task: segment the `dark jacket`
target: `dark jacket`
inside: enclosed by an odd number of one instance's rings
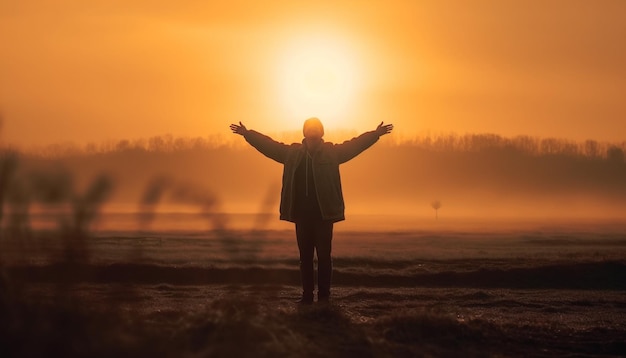
[[[337,222],[345,219],[345,208],[340,179],[339,165],[353,158],[372,145],[380,138],[374,130],[339,144],[324,142],[319,147],[312,155],[312,164],[315,189],[320,208],[322,219]],[[280,219],[295,222],[296,218],[294,214],[295,194],[294,195],[295,185],[294,180],[297,167],[306,155],[306,148],[303,143],[294,143],[289,145],[275,141],[269,137],[250,129],[245,136],[246,141],[266,156],[284,165],[283,172],[280,211]]]

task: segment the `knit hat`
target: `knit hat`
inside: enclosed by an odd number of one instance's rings
[[[324,133],[324,128],[320,120],[314,117],[307,119],[304,123],[303,128],[303,132],[305,139],[310,137],[315,138],[319,138],[323,137]]]

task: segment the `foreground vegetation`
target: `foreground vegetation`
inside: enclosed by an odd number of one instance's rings
[[[76,356],[134,356],[219,357],[223,356],[260,357],[365,357],[542,356],[580,355],[589,356],[618,356],[626,353],[626,346],[622,339],[625,328],[619,326],[620,316],[602,326],[594,326],[595,315],[606,316],[603,306],[619,303],[619,295],[590,295],[587,299],[556,293],[542,294],[544,308],[533,314],[533,303],[523,297],[529,293],[508,293],[520,301],[497,300],[498,293],[463,290],[459,292],[428,290],[350,290],[338,288],[336,297],[331,305],[296,306],[293,301],[299,296],[297,287],[250,286],[246,287],[220,286],[208,290],[191,286],[178,289],[161,284],[148,289],[140,285],[110,287],[48,286],[35,295],[32,287],[26,290],[3,276],[0,294],[0,353],[3,357]],[[564,322],[555,312],[565,312],[584,304],[578,315],[572,314],[572,324]],[[578,322],[583,318],[591,320],[581,328]],[[570,298],[573,305],[563,308]],[[175,293],[186,290],[184,297]]]

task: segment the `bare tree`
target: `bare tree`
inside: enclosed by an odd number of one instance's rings
[[[438,219],[438,211],[441,207],[442,205],[440,201],[438,200],[436,200],[431,203],[431,207],[435,210],[436,214],[436,219]]]

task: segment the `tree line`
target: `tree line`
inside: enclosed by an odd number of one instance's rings
[[[429,135],[416,137],[410,139],[386,141],[378,145],[388,146],[411,147],[420,150],[438,152],[511,152],[533,156],[550,156],[583,157],[594,159],[604,159],[614,162],[623,162],[626,149],[626,141],[619,143],[613,143],[594,140],[576,141],[567,139],[550,137],[544,138],[523,135],[508,137],[490,133],[464,134]],[[175,137],[170,134],[130,140],[126,139],[96,143],[92,142],[81,146],[73,143],[59,143],[23,150],[24,154],[32,155],[38,157],[50,157],[55,158],[121,152],[157,152],[161,153],[187,151],[202,151],[225,147],[232,148],[243,148],[242,142],[220,135],[216,135],[205,137]],[[278,140],[293,138],[298,137],[290,133],[277,136]]]

